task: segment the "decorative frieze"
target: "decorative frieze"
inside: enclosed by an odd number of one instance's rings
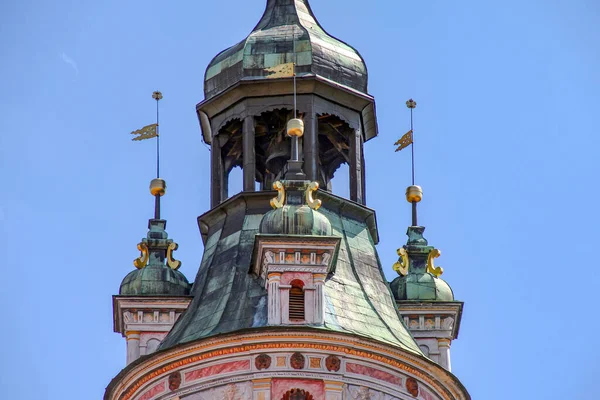
[[[460,317],[461,319],[463,303],[459,302],[403,302],[398,302],[399,310],[406,326],[411,332],[424,354],[432,360],[450,371],[451,370],[450,349],[450,343],[458,336]]]
[[[228,385],[248,383],[248,400],[281,400],[273,396],[273,382],[283,379],[295,382],[297,388],[311,391],[304,383],[308,381],[322,385],[324,396],[317,398],[327,400],[345,400],[353,397],[342,397],[344,384],[350,387],[368,387],[372,396],[381,394],[381,400],[396,399],[409,400],[414,398],[405,387],[410,376],[418,382],[420,400],[467,400],[459,386],[452,383],[454,378],[449,374],[440,381],[444,374],[441,368],[396,348],[346,335],[315,332],[286,331],[268,334],[252,333],[212,339],[197,343],[162,354],[159,360],[150,358],[129,371],[122,379],[125,384],[114,391],[106,400],[136,400],[161,383],[166,391],[145,400],[173,400],[179,397],[186,400],[221,399],[224,393],[222,389]],[[180,372],[182,379],[179,389],[171,391],[169,377],[175,372]],[[303,368],[295,369],[292,365],[292,357],[304,360]],[[271,358],[271,365],[264,370],[258,367],[268,364],[264,356]],[[218,387],[221,391],[210,391]]]
[[[142,356],[150,354],[156,350],[181,315],[187,308],[191,300],[190,296],[159,297],[139,296],[113,296],[113,303],[114,331],[120,333],[127,338],[127,365]]]

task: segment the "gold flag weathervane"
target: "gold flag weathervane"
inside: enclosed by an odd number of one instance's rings
[[[409,99],[406,103],[407,108],[409,108],[411,113],[411,125],[410,130],[399,139],[394,145],[399,147],[394,151],[398,152],[411,145],[411,153],[412,175],[412,185],[415,186],[415,171],[414,148],[413,111],[416,107],[417,103],[413,99]]]
[[[154,123],[146,126],[142,128],[135,131],[131,132],[132,135],[138,135],[131,140],[135,141],[139,141],[148,139],[153,138],[158,136],[157,130],[158,124]]]
[[[399,152],[413,143],[413,131],[411,130],[404,135],[393,145],[398,146],[399,146],[395,151],[395,152]]]
[[[294,63],[285,63],[281,64],[275,66],[263,69],[269,74],[265,78],[272,79],[277,78],[294,77]]]
[[[156,146],[156,173],[157,179],[160,178],[160,146],[159,123],[159,101],[164,97],[160,91],[153,91],[152,97],[156,102],[156,123],[148,125],[142,128],[135,131],[131,132],[132,135],[138,135],[131,140],[136,141],[140,141],[157,137]]]

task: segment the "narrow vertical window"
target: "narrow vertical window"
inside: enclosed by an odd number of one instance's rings
[[[294,285],[290,290],[289,299],[289,320],[294,322],[305,321],[305,305],[304,292],[302,287]]]

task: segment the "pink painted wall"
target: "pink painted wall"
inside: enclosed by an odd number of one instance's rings
[[[211,366],[209,367],[202,368],[185,373],[185,383],[207,377],[221,374],[231,372],[237,371],[250,370],[250,360],[242,360],[240,361],[230,362]]]
[[[293,280],[297,279],[301,281],[306,285],[312,285],[313,283],[312,272],[284,272],[281,277],[281,285],[289,285]]]
[[[163,381],[162,383],[156,385],[142,395],[138,400],[148,400],[166,391],[165,385],[167,384]]]
[[[358,374],[367,376],[393,384],[397,386],[402,386],[402,380],[401,378],[381,370],[354,363],[346,363],[346,372]]]

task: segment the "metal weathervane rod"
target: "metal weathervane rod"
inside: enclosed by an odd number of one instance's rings
[[[136,136],[131,140],[136,141],[140,141],[157,137],[156,146],[156,178],[151,181],[150,188],[150,192],[155,198],[155,219],[160,219],[160,197],[166,193],[166,184],[164,180],[160,178],[160,147],[158,126],[159,124],[159,101],[164,97],[160,91],[153,91],[152,98],[156,100],[156,123],[148,125],[130,133]]]
[[[164,97],[160,91],[154,91],[152,97],[152,98],[156,100],[156,135],[157,139],[156,144],[156,179],[160,178],[160,146],[159,123],[159,101]]]
[[[292,70],[293,74],[293,118],[287,122],[287,133],[291,140],[291,158],[288,162],[287,172],[285,174],[285,179],[298,180],[304,180],[306,177],[303,172],[299,154],[299,138],[303,136],[304,132],[304,122],[297,117],[297,90],[296,67],[297,56],[296,55],[296,44],[295,25],[292,32],[293,52],[293,66]]]
[[[411,123],[410,121],[411,128],[410,126],[411,138],[411,154],[412,174],[412,185],[415,185],[415,166],[414,145],[414,141],[413,118],[413,111],[415,107],[416,109],[416,102],[412,99],[411,99],[406,102],[407,107],[410,109],[410,115]]]
[[[418,186],[415,185],[415,157],[414,152],[413,115],[413,111],[417,104],[413,99],[410,99],[405,103],[410,110],[411,116],[411,129],[394,144],[397,146],[396,152],[400,151],[410,145],[411,147],[411,171],[412,185],[407,190],[407,201],[412,204],[412,226],[418,226],[417,217],[417,203],[421,201],[422,197],[422,189]]]
[[[293,93],[294,99],[294,119],[298,118],[297,117],[297,92],[296,71],[296,65],[297,61],[296,48],[295,25],[293,28],[293,77],[294,95]]]

